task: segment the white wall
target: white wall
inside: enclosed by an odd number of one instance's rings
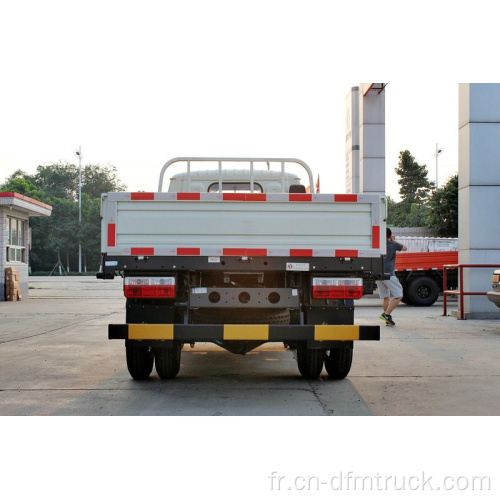
[[[19,271],[20,285],[23,296],[23,300],[28,300],[29,286],[28,263],[13,263],[6,262],[6,225],[7,215],[23,220],[28,220],[26,213],[14,210],[10,210],[0,206],[0,291],[0,301],[4,301],[5,283],[5,267],[15,267],[15,269]],[[25,242],[28,242],[28,224],[26,224]],[[27,262],[29,262],[29,254],[27,244],[26,246],[26,256]]]

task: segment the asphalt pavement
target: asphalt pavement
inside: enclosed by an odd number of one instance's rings
[[[184,346],[180,373],[175,380],[160,380],[154,371],[150,379],[142,382],[132,380],[127,371],[123,341],[107,341],[107,324],[125,322],[122,280],[101,281],[91,277],[31,277],[30,282],[30,298],[21,302],[0,302],[0,415],[376,415],[500,415],[500,320],[458,320],[453,317],[442,317],[442,301],[428,308],[419,308],[402,305],[392,314],[397,323],[395,327],[382,326],[380,342],[355,342],[353,366],[348,377],[341,381],[330,381],[324,370],[319,381],[306,381],[300,377],[293,351],[285,350],[282,344],[266,344],[244,356],[232,354],[211,344],[196,344],[194,348]],[[380,301],[376,296],[357,300],[355,319],[358,325],[382,324],[378,317],[381,311]]]

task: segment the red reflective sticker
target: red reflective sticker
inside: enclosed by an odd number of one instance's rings
[[[190,255],[193,256],[199,256],[200,254],[200,248],[177,248],[177,255],[184,256]]]
[[[334,201],[337,202],[357,202],[357,195],[355,194],[337,194],[335,195],[334,196]]]
[[[141,256],[150,255],[154,255],[154,248],[131,248],[131,255],[137,255]]]
[[[313,250],[311,249],[290,249],[290,257],[312,257],[313,255]]]
[[[116,226],[113,222],[108,224],[107,245],[109,247],[115,247],[116,243]]]
[[[131,193],[131,200],[154,200],[154,193],[144,192],[139,192],[135,193]]]
[[[193,201],[200,200],[200,193],[177,193],[177,200],[189,200]]]

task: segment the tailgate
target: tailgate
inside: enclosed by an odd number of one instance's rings
[[[371,194],[269,194],[217,193],[110,193],[102,195],[102,252],[111,255],[147,255],[164,256],[187,255],[214,256],[228,255],[247,256],[344,257],[378,257],[385,253],[385,197]]]

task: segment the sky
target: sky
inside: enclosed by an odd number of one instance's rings
[[[468,16],[471,24],[481,17],[458,4],[452,13],[438,2],[420,2],[421,9],[412,13],[413,25],[425,24],[426,30],[409,31],[405,22],[394,22],[405,13],[399,2],[341,4],[337,2],[257,1],[251,2],[147,1],[140,3],[126,1],[48,2],[1,2],[3,17],[0,41],[5,49],[1,57],[4,77],[0,82],[0,182],[18,168],[33,173],[38,165],[60,161],[77,163],[73,152],[81,145],[84,164],[112,164],[129,190],[156,191],[160,169],[169,158],[180,156],[298,157],[310,165],[316,179],[320,174],[322,192],[345,193],[345,98],[351,86],[370,80],[389,82],[386,91],[386,193],[397,199],[399,190],[395,171],[400,151],[408,149],[419,163],[428,166],[430,180],[435,180],[435,144],[445,149],[439,159],[439,185],[458,171],[458,83],[474,76],[479,81],[492,76],[489,55],[471,52],[471,42],[459,36],[460,16]],[[486,29],[493,21],[482,17],[482,26]],[[433,17],[424,8],[432,6]]]

